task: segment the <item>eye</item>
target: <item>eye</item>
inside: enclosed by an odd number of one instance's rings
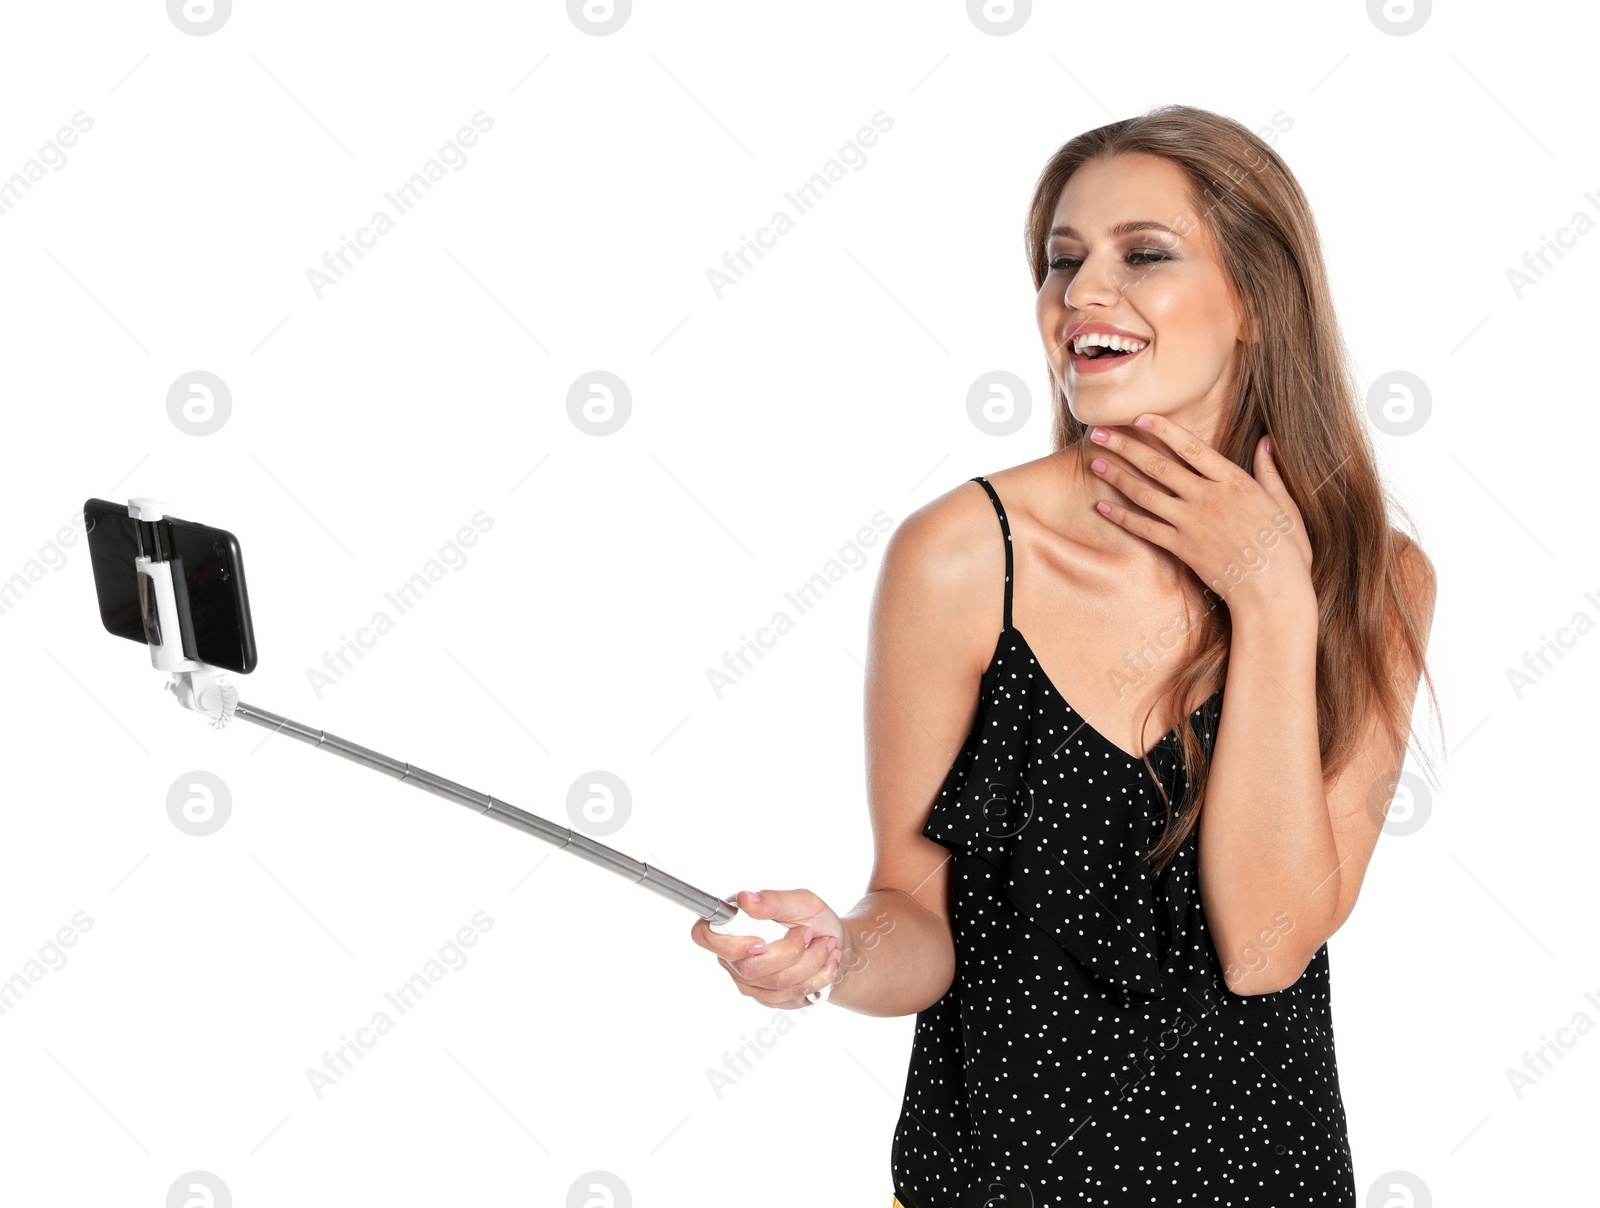
[[[1171,259],[1167,253],[1154,249],[1136,249],[1127,253],[1125,258],[1131,265],[1144,266]],[[1049,268],[1054,271],[1066,271],[1069,266],[1076,267],[1081,261],[1068,257],[1057,257],[1049,261]]]

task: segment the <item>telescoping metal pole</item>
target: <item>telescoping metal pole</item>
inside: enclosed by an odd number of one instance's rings
[[[696,912],[720,929],[740,914],[736,902],[731,903],[624,854],[581,833],[540,818],[514,806],[400,760],[240,701],[235,707],[234,716],[300,740],[464,806],[599,865]]]
[[[780,920],[755,918],[739,910],[737,902],[722,899],[588,837],[405,762],[238,700],[238,688],[227,682],[223,670],[184,655],[179,637],[185,629],[178,601],[176,561],[157,543],[148,553],[144,549],[141,529],[135,526],[135,566],[144,631],[153,666],[172,675],[166,686],[183,707],[210,717],[215,728],[224,727],[234,716],[292,737],[452,801],[584,858],[695,912],[720,934],[755,935],[766,942],[784,938],[791,928]],[[165,516],[165,504],[142,496],[129,499],[129,518],[152,524]],[[809,1002],[827,1001],[833,983],[805,995]]]
[[[583,835],[413,765],[238,700],[231,715],[290,736],[464,806],[581,857],[696,912],[722,934],[752,934],[769,941],[781,938],[789,928],[775,920],[754,918],[739,911],[737,902],[724,900]],[[828,1001],[833,989],[830,983],[805,995],[811,1005]]]

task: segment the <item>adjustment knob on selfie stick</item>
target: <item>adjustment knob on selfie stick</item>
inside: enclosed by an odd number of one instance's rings
[[[778,920],[758,918],[737,909],[736,900],[726,903],[734,909],[733,917],[725,922],[712,922],[708,924],[711,930],[721,935],[754,936],[770,943],[786,937],[790,928]],[[826,1002],[830,995],[833,983],[829,983],[818,990],[813,991],[806,996],[808,1002],[814,1004]],[[820,937],[814,937],[813,943],[824,942]]]

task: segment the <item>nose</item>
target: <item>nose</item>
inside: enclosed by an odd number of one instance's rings
[[[1075,272],[1064,294],[1064,300],[1068,309],[1084,310],[1091,306],[1110,307],[1121,299],[1124,286],[1111,260],[1090,253]]]

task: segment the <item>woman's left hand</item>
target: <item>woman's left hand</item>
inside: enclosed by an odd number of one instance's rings
[[[1097,426],[1108,438],[1100,444],[1104,470],[1095,471],[1149,517],[1108,499],[1096,505],[1109,521],[1181,558],[1235,612],[1241,607],[1271,607],[1282,602],[1315,599],[1310,574],[1313,552],[1301,515],[1277,471],[1267,436],[1257,442],[1253,477],[1170,417],[1151,413],[1149,427]]]

